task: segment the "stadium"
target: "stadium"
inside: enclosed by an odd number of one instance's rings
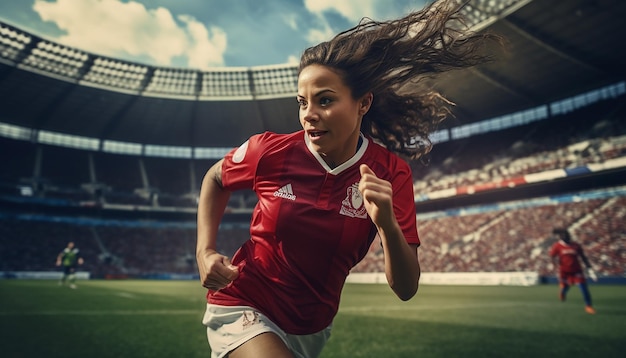
[[[626,347],[623,323],[626,275],[626,73],[624,65],[623,22],[626,6],[623,1],[470,0],[464,9],[474,30],[500,33],[507,41],[507,55],[500,61],[442,75],[430,84],[456,104],[454,115],[433,137],[435,144],[426,164],[412,161],[416,211],[420,237],[421,291],[427,304],[396,306],[384,282],[382,249],[375,241],[365,259],[353,269],[337,323],[353,331],[364,326],[366,333],[338,333],[322,357],[506,356],[618,356]],[[50,41],[0,21],[0,269],[1,337],[11,357],[63,354],[64,336],[80,336],[84,344],[75,349],[76,355],[132,357],[209,356],[201,321],[204,295],[195,262],[196,210],[200,184],[207,169],[253,134],[269,131],[285,134],[299,129],[295,100],[297,64],[203,70],[152,66],[98,55]],[[555,270],[548,255],[554,227],[566,227],[583,246],[600,279],[590,287],[599,311],[594,317],[584,315],[579,292],[572,292],[568,302],[558,302]],[[231,198],[219,233],[218,250],[231,256],[248,237],[251,213],[257,201],[254,192],[237,192]],[[84,259],[78,291],[60,290],[55,283],[61,275],[53,261],[68,241],[75,241]],[[35,326],[66,320],[65,333]],[[164,318],[177,332],[157,329]],[[436,311],[438,303],[449,308],[441,316]],[[31,334],[42,344],[29,346]],[[372,345],[383,334],[385,341]],[[88,326],[72,323],[78,318]],[[365,294],[376,298],[365,302]]]

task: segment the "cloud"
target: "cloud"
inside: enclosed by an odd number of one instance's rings
[[[330,11],[334,11],[356,24],[362,17],[370,17],[376,14],[377,4],[377,0],[344,0],[340,1],[334,0],[304,0],[305,6],[310,12],[322,16],[324,12]]]
[[[332,13],[337,14],[346,19],[350,27],[357,25],[364,17],[373,18],[377,20],[381,20],[380,15],[389,16],[390,10],[394,8],[387,0],[304,0],[305,8],[317,18],[318,26],[314,28],[309,29],[306,38],[309,43],[313,44],[329,40],[337,33],[337,29],[333,30],[331,23],[331,16],[327,16]],[[339,29],[342,31],[349,27]]]
[[[317,29],[310,29],[307,34],[306,39],[311,44],[315,44],[330,40],[335,34],[333,30],[326,24],[323,30]]]
[[[295,55],[289,55],[286,63],[293,65],[295,65],[299,64],[300,60],[300,57]]]
[[[299,30],[298,29],[297,15],[295,14],[285,14],[281,16],[285,24],[287,24],[288,27],[295,31]]]
[[[32,8],[43,20],[55,23],[65,34],[54,40],[66,45],[112,57],[123,57],[127,55],[152,59],[157,65],[169,66],[176,57],[186,58],[189,66],[200,69],[224,65],[223,55],[227,46],[227,35],[222,29],[215,27],[209,29],[189,15],[180,15],[175,18],[167,8],[148,9],[142,4],[132,1],[124,3],[119,0],[57,0],[53,2],[42,0],[36,0]]]
[[[186,52],[188,57],[188,67],[203,69],[212,65],[224,65],[223,53],[225,52],[227,45],[227,35],[220,27],[211,27],[209,31],[204,25],[192,17],[184,15],[178,18],[187,25],[188,33],[190,40],[190,46]]]

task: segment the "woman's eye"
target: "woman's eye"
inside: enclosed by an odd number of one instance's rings
[[[299,107],[306,107],[306,101],[299,99],[297,101]]]
[[[320,101],[320,105],[322,106],[326,106],[328,105],[333,101],[329,98],[321,98]]]

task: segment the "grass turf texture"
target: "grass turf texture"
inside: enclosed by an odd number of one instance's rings
[[[332,336],[322,354],[322,358],[345,357],[622,357],[626,349],[626,286],[591,285],[591,291],[598,314],[592,315],[585,314],[581,294],[577,287],[571,287],[567,302],[559,302],[557,285],[518,287],[421,286],[417,296],[409,302],[398,301],[386,285],[348,284],[345,289],[339,313],[335,321]],[[0,280],[0,354],[5,357],[209,357],[209,349],[201,320],[204,310],[204,291],[196,281],[80,281],[78,290],[58,286],[56,281],[16,280]]]

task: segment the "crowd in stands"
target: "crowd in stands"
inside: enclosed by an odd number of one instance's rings
[[[522,126],[475,136],[457,141],[436,144],[431,155],[431,165],[425,167],[417,163],[413,163],[414,187],[417,194],[424,194],[450,188],[481,184],[557,169],[569,169],[592,164],[601,164],[613,159],[626,156],[626,108],[622,103],[611,101],[607,103],[600,103],[575,112]],[[610,113],[609,117],[599,117],[597,113]]]
[[[96,278],[117,277],[138,277],[162,274],[196,274],[195,249],[195,228],[179,227],[164,227],[158,223],[138,225],[122,225],[118,222],[103,221],[99,224],[86,225],[78,222],[51,220],[39,220],[12,218],[1,218],[0,226],[0,272],[27,271],[49,271],[60,270],[55,265],[57,255],[66,247],[69,241],[74,241],[86,263],[79,270],[90,272],[91,276]],[[227,226],[219,231],[218,250],[231,257],[236,250],[248,237],[248,230],[243,226]]]
[[[542,276],[550,276],[556,274],[555,269],[548,255],[548,250],[555,240],[551,233],[554,227],[568,228],[573,234],[574,240],[582,244],[591,262],[601,276],[625,276],[626,269],[626,196],[607,199],[597,199],[566,203],[556,203],[509,210],[502,210],[458,216],[448,216],[418,221],[418,229],[422,243],[419,253],[422,270],[426,272],[504,272],[527,271],[537,272]],[[372,245],[366,257],[353,271],[359,272],[382,272],[384,268],[382,250],[379,242]]]
[[[499,272],[532,271],[544,276],[554,275],[555,270],[547,253],[554,240],[551,229],[563,226],[571,231],[575,240],[583,245],[590,260],[600,276],[625,276],[626,270],[626,195],[609,198],[532,205],[523,207],[420,219],[417,224],[422,244],[419,253],[423,272]],[[161,273],[196,274],[195,251],[195,227],[164,227],[158,223],[131,226],[115,224],[105,221],[96,225],[86,225],[78,223],[4,218],[0,222],[0,271],[53,271],[56,256],[69,242],[74,240],[86,262],[80,270],[89,271],[93,277],[138,277]],[[219,232],[218,250],[230,257],[248,237],[248,228],[244,223],[223,225]],[[375,240],[363,261],[354,268],[354,272],[383,272],[383,254],[380,242]]]

